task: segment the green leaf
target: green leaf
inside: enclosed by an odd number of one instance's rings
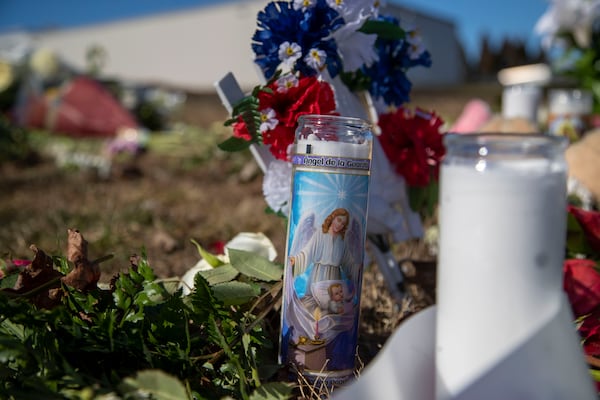
[[[231,264],[225,264],[215,268],[199,272],[207,281],[211,286],[222,283],[228,282],[234,279],[239,275],[239,271],[234,268]]]
[[[269,382],[258,387],[250,396],[250,400],[281,400],[290,399],[292,394],[293,389],[293,385],[288,383],[280,382]]]
[[[597,382],[600,382],[600,370],[590,369],[589,370],[590,374],[593,380]]]
[[[217,145],[221,150],[229,152],[233,152],[242,151],[248,149],[253,142],[237,137],[231,137],[222,142]]]
[[[224,262],[222,261],[216,256],[205,250],[198,242],[193,239],[191,239],[191,241],[196,247],[201,257],[213,267],[217,267],[224,264]]]
[[[159,370],[145,370],[137,373],[136,378],[126,378],[124,381],[127,393],[137,392],[142,393],[146,396],[150,395],[153,399],[160,400],[187,400],[191,398],[182,382],[173,376]]]
[[[12,273],[0,279],[0,288],[12,288],[14,287],[19,275],[19,273]]]
[[[581,226],[575,217],[571,213],[567,212],[567,228],[566,245],[569,256],[574,256],[578,254],[590,254],[591,250],[589,245],[585,234]]]
[[[237,281],[233,281],[211,286],[215,297],[226,305],[240,305],[248,302],[260,294],[260,289],[258,286],[247,283]]]
[[[363,25],[358,31],[367,34],[375,34],[379,37],[383,39],[392,40],[396,40],[403,39],[406,35],[405,31],[399,26],[391,22],[385,21],[367,20]]]
[[[236,249],[228,248],[230,261],[232,266],[244,275],[264,281],[275,281],[281,279],[283,271],[281,267],[273,263],[266,258],[255,253]]]
[[[207,281],[198,273],[194,278],[194,291],[189,295],[195,312],[198,316],[200,320],[205,320],[210,315],[218,313],[220,306],[217,299]]]

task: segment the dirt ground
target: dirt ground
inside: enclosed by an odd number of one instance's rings
[[[215,145],[230,133],[221,126],[227,116],[217,99],[211,96],[190,96],[180,117],[182,122],[198,129],[186,135],[167,134],[151,139],[147,151],[138,157],[126,157],[115,161],[109,178],[100,178],[93,169],[58,168],[54,159],[45,152],[37,160],[19,164],[8,163],[0,164],[0,258],[32,258],[30,247],[32,243],[50,254],[64,254],[68,228],[79,229],[88,242],[91,260],[111,253],[114,257],[102,264],[102,281],[108,281],[112,275],[127,268],[130,254],[146,252],[151,266],[160,277],[180,276],[200,259],[192,238],[211,252],[240,232],[262,232],[272,240],[279,253],[278,261],[283,258],[286,227],[284,219],[264,212],[266,206],[262,192],[262,175],[248,153],[222,153]],[[364,273],[361,333],[362,355],[366,361],[372,358],[403,319],[435,301],[435,264],[429,263],[415,267],[412,263],[404,263],[409,296],[400,305],[390,298],[383,278],[375,265],[367,266]],[[456,118],[468,98],[479,97],[476,89],[459,91],[440,91],[413,94],[414,104],[435,110],[447,119]],[[395,250],[399,258],[428,259],[420,242],[400,244]],[[498,93],[487,90],[487,100],[493,104]],[[45,149],[52,147],[46,142]]]

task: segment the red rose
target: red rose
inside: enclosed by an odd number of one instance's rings
[[[434,113],[429,113],[417,108],[414,114],[404,108],[399,108],[396,112],[383,114],[379,118],[379,125],[381,132],[379,139],[386,155],[398,174],[402,175],[409,186],[428,186],[432,175],[437,179],[439,172],[439,164],[445,152],[442,140],[443,136],[440,131],[443,121]]]

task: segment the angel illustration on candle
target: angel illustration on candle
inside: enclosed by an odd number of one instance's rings
[[[353,367],[355,349],[348,347],[355,342],[358,318],[358,295],[363,257],[362,226],[356,218],[351,218],[349,211],[345,208],[336,208],[327,215],[319,228],[315,227],[315,212],[310,212],[302,218],[296,230],[288,259],[288,267],[294,272],[286,274],[285,312],[284,326],[289,328],[288,342],[293,346],[299,343],[307,343],[307,339],[315,338],[319,343],[325,343],[329,369],[345,369]],[[318,339],[314,336],[318,326]]]

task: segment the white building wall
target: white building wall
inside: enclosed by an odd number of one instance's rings
[[[259,83],[256,67],[252,61],[251,38],[256,28],[256,14],[267,4],[267,0],[246,0],[210,6],[205,6],[164,14],[78,28],[44,32],[33,34],[34,45],[52,49],[69,64],[80,70],[86,70],[86,53],[91,46],[100,46],[107,52],[107,62],[103,70],[104,75],[138,83],[162,84],[194,92],[213,92],[213,83],[229,71],[233,72],[244,89],[248,90]],[[416,68],[410,75],[415,87],[450,84],[464,81],[464,65],[460,65],[459,50],[452,24],[390,5],[385,13],[398,12],[402,21],[413,21],[419,28],[434,58],[432,68]]]

